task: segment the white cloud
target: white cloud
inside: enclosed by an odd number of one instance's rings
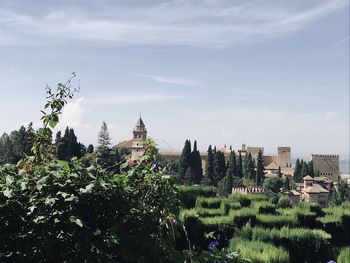
[[[329,49],[332,49],[337,47],[340,46],[348,41],[349,41],[349,36],[347,36],[347,37],[338,41],[329,47]]]
[[[0,8],[0,42],[5,43],[42,43],[43,37],[47,41],[51,39],[94,41],[100,43],[171,45],[184,45],[208,47],[230,47],[242,43],[262,41],[273,37],[277,37],[290,32],[302,29],[313,21],[347,6],[348,0],[332,0],[318,1],[316,5],[308,8],[288,8],[276,2],[262,1],[245,2],[241,5],[233,1],[178,1],[174,0],[166,3],[141,3],[137,5],[120,3],[116,6],[111,5],[107,8],[102,5],[98,6],[93,9],[83,9],[75,6],[57,11],[48,12],[43,16],[37,16],[21,13],[15,10]]]
[[[143,74],[134,74],[134,75],[145,78],[151,79],[155,81],[160,83],[171,84],[186,86],[197,86],[198,84],[198,82],[194,80],[189,79],[172,77],[155,75]]]
[[[84,122],[84,118],[86,114],[89,110],[86,104],[86,99],[83,97],[81,97],[72,102],[68,102],[64,108],[61,119],[59,123],[59,129],[65,128],[67,126],[75,128],[89,128],[92,126]]]
[[[325,113],[325,116],[329,118],[331,118],[336,116],[339,114],[336,112],[329,112]]]
[[[87,101],[92,104],[99,105],[120,105],[135,104],[139,103],[158,102],[183,98],[183,97],[179,95],[175,95],[153,94],[140,94],[136,93],[134,94],[117,94],[119,95],[110,94],[97,96],[88,100]]]

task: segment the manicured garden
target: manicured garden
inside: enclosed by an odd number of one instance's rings
[[[184,206],[180,211],[179,218],[184,225],[194,251],[205,251],[212,250],[211,244],[215,243],[215,250],[223,249],[228,252],[238,251],[243,258],[248,258],[254,262],[327,262],[339,258],[339,262],[349,262],[344,260],[349,250],[350,242],[350,202],[346,202],[339,206],[324,209],[313,203],[302,203],[294,208],[283,202],[273,203],[267,195],[247,195],[233,194],[226,197],[215,197],[215,189],[210,187],[192,186],[181,186],[180,191],[180,196]]]

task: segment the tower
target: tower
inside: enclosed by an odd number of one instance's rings
[[[145,142],[147,138],[147,130],[143,121],[140,114],[140,116],[133,130],[133,136],[131,150],[132,151],[131,155],[131,159],[136,159],[143,155],[145,151]]]
[[[339,155],[333,154],[311,154],[311,159],[313,163],[314,173],[319,176],[324,177],[326,177],[334,182],[338,180],[337,179],[339,175]]]
[[[291,147],[279,147],[277,148],[278,154],[278,165],[281,167],[291,167]]]

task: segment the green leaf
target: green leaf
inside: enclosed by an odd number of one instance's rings
[[[70,219],[71,222],[76,224],[81,227],[83,227],[83,224],[81,220],[75,216],[71,216]]]
[[[4,196],[8,198],[11,198],[13,196],[12,193],[13,190],[8,188],[5,188],[7,189],[3,191]]]
[[[84,188],[80,188],[79,191],[82,193],[91,193],[94,186],[94,185],[95,184],[91,183]]]
[[[8,186],[12,184],[14,182],[14,178],[11,176],[7,175],[6,178],[6,185],[8,185]]]

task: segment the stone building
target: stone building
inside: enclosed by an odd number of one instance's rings
[[[147,139],[147,130],[141,116],[140,116],[133,130],[133,139],[124,141],[118,144],[113,148],[120,149],[127,149],[131,150],[131,159],[135,160],[136,159],[143,155],[145,151],[145,142]]]
[[[282,192],[282,194],[286,195],[290,198],[292,205],[296,205],[301,201],[318,203],[321,207],[325,207],[329,205],[330,193],[333,183],[333,182],[326,177],[316,177],[312,178],[311,176],[305,176],[303,179],[303,183],[296,183],[294,189]]]
[[[337,181],[339,174],[339,155],[319,154],[311,154],[310,158],[313,163],[314,173],[315,174],[319,176],[324,176],[333,181]]]

